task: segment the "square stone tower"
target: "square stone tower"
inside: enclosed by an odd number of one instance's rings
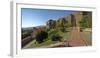
[[[80,12],[77,12],[73,14],[71,14],[71,21],[72,27],[75,27],[75,30],[76,28],[79,33],[80,31],[80,23],[79,23],[81,20],[83,16],[83,13],[79,11]]]

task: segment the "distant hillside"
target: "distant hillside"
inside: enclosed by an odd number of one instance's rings
[[[22,30],[32,30],[34,28],[32,27],[24,27],[26,28],[22,28]]]

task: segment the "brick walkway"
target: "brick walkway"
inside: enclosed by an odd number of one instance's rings
[[[73,29],[70,33],[71,36],[67,43],[69,43],[67,44],[73,47],[76,46],[87,46],[87,43],[85,39],[83,38],[85,38],[84,33],[80,32],[79,32],[77,27],[73,27]]]

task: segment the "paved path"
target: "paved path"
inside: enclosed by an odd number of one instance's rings
[[[33,45],[36,41],[37,40],[33,40],[27,44],[23,47],[23,49],[30,48],[31,48],[31,44],[33,47],[32,43]]]
[[[87,41],[85,39],[84,33],[80,32],[79,32],[77,27],[73,27],[72,31],[70,33],[70,38],[71,39],[67,40],[67,44],[70,46],[74,47],[75,46],[87,46]]]
[[[87,46],[87,41],[83,38],[85,38],[84,33],[80,32],[79,32],[77,27],[73,27],[73,30],[70,32],[71,36],[67,43],[71,46],[73,47],[74,46]]]

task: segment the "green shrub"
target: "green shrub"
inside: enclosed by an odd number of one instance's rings
[[[38,32],[36,35],[36,41],[39,43],[45,42],[43,41],[48,37],[48,33],[45,31],[41,31],[42,32]]]
[[[52,29],[48,32],[49,34],[50,35],[57,33],[58,32],[54,29]]]
[[[62,37],[57,33],[51,35],[51,40],[54,41],[61,41],[61,39]]]
[[[85,28],[90,28],[92,24],[91,25],[88,17],[89,16],[83,16],[82,20],[78,23],[80,23],[80,27]]]
[[[66,32],[66,30],[63,26],[62,28],[60,28],[61,33],[62,32]]]

